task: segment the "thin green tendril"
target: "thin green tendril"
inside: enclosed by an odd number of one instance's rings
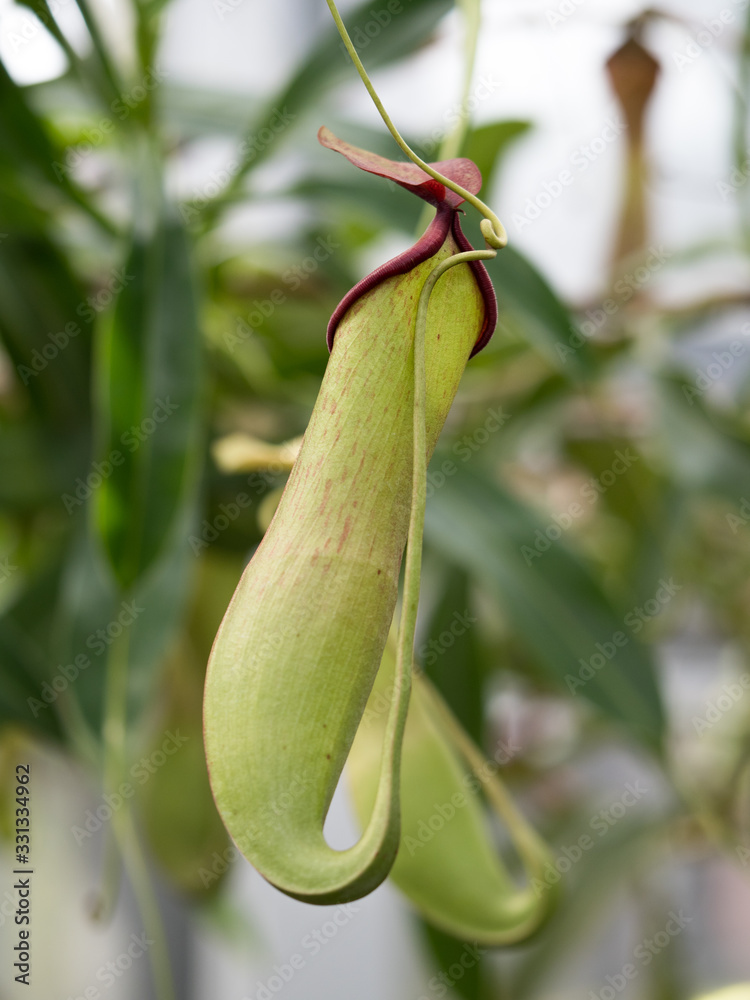
[[[343,42],[370,96],[386,126],[396,142],[409,159],[430,176],[474,206],[484,217],[479,227],[488,246],[497,251],[507,245],[507,234],[501,222],[488,206],[475,195],[440,173],[414,153],[402,137],[392,122],[370,80],[338,11],[334,0],[326,1]]]
[[[406,550],[401,619],[398,633],[394,700],[400,702],[410,687],[421,575],[422,541],[424,528],[426,499],[426,385],[425,336],[430,295],[441,276],[458,264],[495,257],[496,253],[494,249],[461,252],[445,259],[430,272],[421,291],[416,317],[413,352],[414,360],[413,461],[411,508]]]

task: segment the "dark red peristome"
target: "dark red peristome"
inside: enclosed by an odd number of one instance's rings
[[[437,214],[423,235],[415,245],[402,254],[383,264],[355,285],[340,302],[332,315],[327,328],[327,341],[329,352],[332,348],[336,328],[346,312],[353,303],[367,292],[388,278],[406,273],[419,264],[435,255],[443,244],[451,229],[451,222],[454,211],[444,206],[438,210]]]
[[[357,299],[389,277],[406,273],[419,264],[435,255],[451,232],[461,252],[473,249],[461,229],[457,209],[464,199],[433,179],[415,164],[392,161],[343,142],[323,126],[318,133],[319,141],[325,146],[340,152],[355,165],[364,170],[392,180],[437,207],[437,214],[421,238],[407,251],[380,266],[351,289],[337,306],[328,324],[327,343],[331,351],[336,330],[345,313]],[[473,261],[469,263],[484,301],[485,310],[484,321],[470,357],[479,352],[491,338],[497,321],[497,301],[489,275],[481,261]],[[456,182],[472,193],[478,193],[481,187],[481,174],[475,164],[467,159],[455,159],[431,164],[445,176]]]
[[[386,262],[355,285],[340,302],[332,315],[327,328],[327,343],[330,352],[338,324],[353,303],[367,292],[388,278],[406,273],[419,264],[435,255],[442,246],[451,231],[461,252],[471,250],[471,245],[461,230],[457,211],[443,205],[438,210],[436,217],[416,244],[402,254]],[[470,356],[471,358],[484,347],[492,336],[497,322],[497,303],[494,289],[486,269],[480,260],[468,262],[484,300],[485,312],[483,324]]]
[[[493,334],[496,326],[498,313],[496,294],[489,275],[482,260],[468,262],[478,285],[484,302],[485,310],[484,320],[479,335],[469,356],[473,357],[486,346]],[[461,229],[458,213],[454,211],[452,225],[454,238],[461,251],[465,252],[474,249]]]

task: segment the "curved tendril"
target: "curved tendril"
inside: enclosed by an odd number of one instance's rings
[[[335,0],[326,1],[343,42],[369,94],[388,129],[396,142],[409,159],[430,176],[474,206],[484,217],[480,225],[481,232],[488,246],[495,250],[501,249],[507,245],[507,234],[500,220],[484,202],[476,196],[440,173],[414,153],[402,137],[391,120],[371,82],[355,48],[336,6]]]
[[[428,308],[430,296],[439,278],[451,268],[462,263],[492,258],[497,254],[494,249],[461,252],[446,258],[429,273],[421,292],[415,321],[414,349],[413,463],[411,508],[406,550],[401,620],[398,634],[396,668],[394,687],[394,702],[408,702],[408,692],[410,688],[421,574],[422,540],[424,528],[426,499],[426,446],[425,413],[426,389],[425,338]]]
[[[457,0],[457,7],[461,8],[464,25],[464,73],[458,118],[452,131],[443,138],[437,157],[441,161],[459,156],[464,142],[470,121],[470,109],[471,85],[473,80],[480,26],[480,0]]]
[[[471,116],[469,106],[471,86],[473,80],[480,26],[480,10],[481,0],[456,0],[457,7],[461,8],[464,25],[464,71],[458,118],[452,130],[443,137],[436,157],[438,161],[448,160],[459,156],[465,140]],[[432,216],[430,206],[425,204],[417,228],[417,235],[421,234],[426,228]]]

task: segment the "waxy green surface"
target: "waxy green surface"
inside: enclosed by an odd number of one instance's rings
[[[432,685],[422,676],[415,673],[404,736],[401,769],[401,843],[390,877],[428,921],[455,937],[489,946],[508,945],[525,939],[541,925],[555,901],[555,892],[537,893],[530,880],[541,876],[549,857],[548,850],[510,800],[497,776],[498,765],[484,760],[478,748],[472,747],[472,760],[467,760],[462,751],[471,743],[467,734],[461,733],[460,745],[454,737],[461,727]],[[388,705],[390,701],[395,667],[394,644],[390,642],[348,760],[347,773],[359,821],[366,827],[372,813]],[[483,793],[497,811],[527,872],[527,885],[519,886],[509,873],[492,839]]]
[[[356,898],[374,889],[388,874],[399,842],[397,772],[380,775],[387,795],[359,843],[344,852],[330,849],[323,836],[324,820],[381,661],[396,602],[399,570],[407,535],[412,481],[413,341],[417,304],[424,280],[437,263],[460,250],[450,235],[438,254],[401,276],[389,278],[357,300],[343,317],[301,451],[271,525],[242,578],[216,638],[208,668],[204,712],[205,742],[213,795],[226,827],[240,850],[270,882],[294,897],[324,903]],[[469,267],[461,263],[439,280],[430,299],[425,341],[427,383],[426,416],[427,453],[432,453],[483,319],[483,300]]]

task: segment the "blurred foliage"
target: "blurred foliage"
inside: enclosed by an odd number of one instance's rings
[[[109,756],[115,649],[128,660],[123,767],[152,751],[176,727],[191,736],[189,747],[145,785],[135,804],[142,834],[160,870],[199,907],[218,891],[197,877],[228,844],[210,798],[199,738],[202,672],[214,634],[242,568],[261,537],[261,509],[285,473],[226,474],[215,464],[210,447],[225,434],[243,432],[276,444],[303,433],[326,362],[324,327],[336,303],[360,276],[360,254],[385,234],[413,235],[420,210],[408,196],[318,150],[314,133],[323,122],[356,143],[393,157],[388,136],[337,116],[332,90],[352,73],[328,27],[280,91],[250,113],[231,95],[202,95],[160,79],[155,62],[163,3],[133,3],[134,64],[125,68],[109,50],[87,3],[77,0],[92,42],[85,58],[69,46],[44,0],[29,2],[66,51],[70,68],[58,80],[22,88],[0,67],[0,533],[0,716],[7,748],[20,730],[89,764],[94,783]],[[527,258],[510,246],[489,265],[500,303],[499,327],[489,347],[472,362],[431,468],[427,519],[423,647],[426,670],[468,730],[488,748],[515,731],[522,745],[504,770],[551,844],[576,844],[598,808],[597,790],[570,779],[604,754],[622,753],[652,774],[658,796],[575,863],[559,916],[534,943],[497,963],[484,958],[454,985],[463,998],[538,996],[622,894],[635,901],[647,929],[655,897],[679,907],[679,894],[655,875],[670,858],[717,850],[733,861],[748,839],[746,703],[740,701],[726,730],[716,727],[696,758],[657,665],[667,643],[695,634],[717,637],[744,666],[750,641],[750,434],[747,366],[733,364],[717,391],[683,345],[737,319],[736,299],[692,303],[671,312],[657,309],[652,291],[682,263],[677,256],[648,268],[647,165],[637,128],[608,290],[576,316]],[[410,0],[395,31],[382,31],[365,52],[369,68],[404,59],[428,41],[449,0]],[[233,163],[180,203],[166,181],[205,139],[220,136],[234,143]],[[299,228],[279,239],[229,236],[221,226],[249,205],[291,198],[299,208]],[[469,132],[464,152],[501,180],[503,155],[532,125],[498,121]],[[622,101],[638,93],[645,114],[657,71],[639,47],[640,23],[630,31],[624,59],[609,61]],[[292,151],[304,168],[269,194],[256,188],[254,171]],[[464,955],[463,944],[430,929],[431,965],[448,970]],[[670,993],[660,972],[649,997],[690,996],[692,983]],[[737,157],[747,149],[745,94],[740,96]],[[736,253],[750,255],[740,198]],[[500,711],[509,691],[521,707],[512,725]],[[662,959],[677,968],[687,946],[680,941]],[[367,2],[347,16],[352,28],[369,18]],[[694,258],[725,252],[723,247],[695,247]],[[472,626],[455,635],[456,614],[470,617]],[[748,87],[748,44],[744,44],[741,78]],[[640,266],[648,280],[621,285]]]

